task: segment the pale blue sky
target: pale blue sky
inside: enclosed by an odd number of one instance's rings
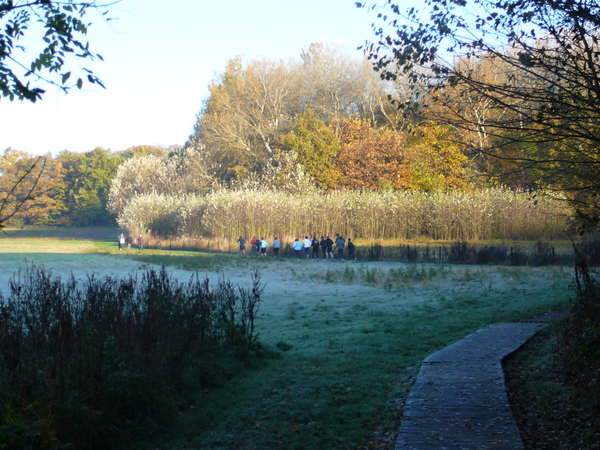
[[[37,154],[56,153],[64,149],[80,152],[87,151],[99,146],[117,151],[136,145],[158,145],[183,144],[191,132],[196,116],[207,93],[207,86],[215,74],[223,70],[227,61],[237,55],[293,58],[313,42],[325,41],[343,43],[352,51],[374,37],[371,24],[377,16],[372,11],[356,8],[352,0],[123,0],[112,13],[119,18],[108,25],[91,16],[92,26],[88,35],[92,51],[102,54],[105,61],[92,64],[92,69],[106,84],[106,90],[86,86],[83,91],[74,91],[68,95],[57,93],[50,85],[42,101],[35,103],[0,101],[0,152],[9,147]]]

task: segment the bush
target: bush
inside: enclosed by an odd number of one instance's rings
[[[501,245],[499,246],[486,246],[476,251],[476,264],[504,264],[507,259],[508,250],[507,250],[506,246]]]
[[[177,393],[199,387],[197,379],[212,384],[218,383],[214,368],[227,354],[252,351],[257,346],[254,323],[262,288],[259,274],[255,273],[253,289],[240,288],[223,279],[214,288],[196,275],[186,284],[171,280],[164,268],[160,271],[146,270],[139,279],[131,277],[124,279],[90,277],[81,289],[73,277],[64,283],[42,268],[33,266],[16,274],[10,282],[10,297],[0,299],[0,448],[21,448],[31,445],[54,448],[60,443],[78,448],[110,448],[124,439],[139,426],[172,417]]]
[[[415,246],[405,245],[407,246],[401,246],[400,249],[400,259],[403,260],[411,262],[415,262],[418,260],[419,256],[419,251],[417,247]]]
[[[455,242],[450,246],[450,250],[448,254],[448,262],[453,263],[466,263],[470,262],[471,258],[475,253],[475,249],[467,242],[463,241],[461,242]]]
[[[582,242],[579,246],[580,252],[584,254],[588,265],[596,267],[596,266],[600,266],[600,235],[596,230],[595,232],[589,233],[584,236]]]
[[[538,240],[535,244],[530,260],[531,264],[539,266],[553,264],[556,262],[556,258],[555,249],[549,243]]]
[[[374,243],[368,248],[367,253],[367,260],[372,261],[381,261],[383,256],[383,246],[380,244]]]
[[[509,264],[515,266],[526,265],[529,259],[529,257],[523,250],[519,248],[515,248],[511,247],[509,257]]]
[[[595,254],[590,255],[586,254],[587,245],[577,245],[575,249],[576,298],[571,310],[571,314],[566,319],[559,339],[560,353],[567,376],[567,381],[581,390],[583,396],[587,398],[589,403],[600,409],[600,271],[590,267],[589,259],[595,260]]]

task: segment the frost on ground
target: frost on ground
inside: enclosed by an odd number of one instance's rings
[[[378,313],[407,315],[414,310],[428,310],[433,313],[473,303],[487,297],[499,302],[521,301],[527,308],[529,298],[544,296],[564,296],[564,289],[572,278],[571,271],[565,268],[553,267],[456,266],[432,264],[409,264],[389,262],[337,262],[318,260],[273,259],[265,260],[250,258],[236,259],[232,255],[232,265],[223,267],[217,272],[200,272],[199,277],[207,277],[215,282],[222,276],[242,287],[251,287],[253,273],[258,267],[265,287],[257,323],[263,341],[300,338],[307,328],[317,328],[350,313]],[[0,288],[5,296],[8,292],[9,280],[17,270],[32,264],[49,269],[53,276],[66,280],[72,275],[82,284],[93,274],[102,277],[140,276],[141,269],[154,267],[157,271],[160,267],[119,256],[88,253],[79,254],[37,253],[0,253]],[[192,276],[193,272],[172,268],[168,268],[172,278],[186,283]],[[300,319],[290,321],[283,332],[288,336],[281,336],[281,322],[288,319]]]

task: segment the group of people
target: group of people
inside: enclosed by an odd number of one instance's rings
[[[326,260],[330,258],[333,262],[335,259],[333,249],[334,243],[337,250],[337,261],[344,261],[344,251],[347,246],[347,256],[349,260],[355,260],[355,250],[356,248],[350,237],[347,242],[341,235],[336,234],[335,241],[328,236],[321,236],[319,240],[315,234],[311,239],[306,235],[302,241],[297,237],[292,245],[296,258],[300,259],[304,255],[305,259],[319,259],[319,253],[322,253],[322,259]],[[266,239],[254,236],[249,242],[253,254],[257,256],[267,256],[268,243]],[[277,259],[282,244],[276,236],[272,242],[273,256]],[[246,256],[246,239],[241,235],[237,241],[239,244],[239,251],[241,256]]]
[[[127,237],[122,233],[120,233],[118,237],[118,244],[119,250],[120,250],[124,249],[127,245],[127,249],[131,249],[131,245],[132,245],[134,240],[132,235],[130,234],[129,233]],[[139,250],[143,250],[144,244],[144,238],[142,234],[140,234],[137,239],[137,242]]]
[[[267,250],[268,244],[265,238],[259,238],[254,236],[249,243],[251,247],[251,251],[257,256],[267,256]],[[275,237],[272,246],[273,252],[273,256],[277,258],[279,255],[279,251],[281,247],[281,243],[277,237]],[[246,241],[241,235],[237,241],[239,244],[239,251],[241,256],[244,256],[246,253]]]

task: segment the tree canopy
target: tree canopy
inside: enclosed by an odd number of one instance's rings
[[[427,0],[424,12],[414,8],[404,11],[391,0],[378,7],[383,26],[375,25],[378,42],[368,45],[368,52],[382,78],[394,79],[401,75],[409,78],[422,89],[405,104],[418,103],[437,113],[437,118],[480,138],[463,141],[475,151],[511,162],[510,171],[525,171],[536,185],[564,191],[582,215],[597,221],[600,217],[600,151],[600,135],[598,127],[600,116],[600,49],[598,45],[598,32],[600,24],[600,4],[590,0],[450,0]]]
[[[85,64],[97,59],[102,60],[102,55],[92,52],[88,43],[84,40],[91,22],[87,22],[87,14],[92,11],[97,12],[103,20],[111,20],[107,15],[110,7],[121,0],[100,2],[93,0],[83,2],[72,0],[55,1],[47,0],[0,0],[0,98],[24,100],[35,102],[41,98],[45,91],[42,86],[50,84],[66,92],[74,88],[81,89],[85,82],[104,87],[102,82]],[[76,60],[84,62],[84,68],[77,67],[77,72],[73,72],[69,63]],[[29,48],[25,48],[26,41]]]

